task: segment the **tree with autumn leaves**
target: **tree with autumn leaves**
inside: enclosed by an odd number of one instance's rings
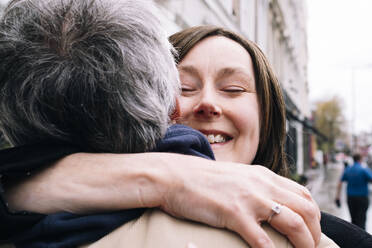
[[[342,101],[338,96],[333,96],[332,98],[325,100],[316,102],[316,107],[313,114],[315,128],[327,138],[325,140],[324,137],[317,136],[317,144],[320,149],[327,153],[335,151],[335,144],[337,140],[343,140],[346,145],[347,143],[347,138],[346,123],[343,111]]]

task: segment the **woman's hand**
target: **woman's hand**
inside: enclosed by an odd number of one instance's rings
[[[176,164],[173,172],[172,170],[173,185],[169,185],[168,190],[164,197],[162,209],[173,215],[193,220],[214,226],[227,228],[238,233],[253,247],[275,247],[267,235],[263,230],[260,224],[266,221],[272,213],[271,208],[277,203],[283,205],[280,213],[273,216],[270,222],[271,226],[288,238],[295,247],[299,248],[316,247],[320,240],[321,231],[320,226],[320,212],[317,205],[306,188],[286,178],[279,176],[262,166],[253,166],[222,162],[212,162],[208,167],[197,163],[189,163],[187,167],[178,168]]]
[[[75,154],[65,158],[26,181],[5,191],[9,206],[16,210],[25,210],[42,213],[52,213],[60,211],[69,211],[75,213],[82,213],[144,207],[158,207],[175,216],[193,220],[217,227],[224,227],[236,232],[254,248],[275,247],[261,227],[261,223],[266,221],[272,213],[271,207],[276,203],[283,204],[282,212],[273,216],[270,223],[275,229],[287,236],[293,245],[298,248],[313,248],[320,241],[320,215],[319,210],[307,189],[288,179],[279,176],[261,166],[253,166],[224,162],[217,162],[195,157],[176,154],[156,153],[147,153],[143,154]]]

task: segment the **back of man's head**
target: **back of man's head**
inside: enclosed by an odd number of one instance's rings
[[[163,136],[169,123],[169,115],[174,109],[176,95],[179,89],[178,74],[173,60],[171,47],[155,13],[157,13],[151,1],[141,0],[14,0],[8,6],[0,23],[0,126],[13,145],[38,142],[51,139],[72,142],[85,147],[87,151],[108,152],[139,152],[148,150],[154,147],[156,140]]]
[[[361,162],[361,155],[357,153],[358,154],[354,154],[353,157],[354,164],[356,162]]]

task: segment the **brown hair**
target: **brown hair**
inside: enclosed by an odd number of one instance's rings
[[[170,36],[169,40],[178,52],[176,60],[178,64],[192,48],[205,38],[213,36],[223,36],[237,42],[246,49],[252,59],[254,70],[257,94],[260,107],[260,137],[259,146],[253,162],[253,164],[259,164],[267,167],[276,173],[282,175],[287,175],[287,166],[284,149],[285,141],[285,106],[281,89],[277,79],[266,57],[256,44],[233,32],[220,27],[212,26],[196,26],[181,31]]]

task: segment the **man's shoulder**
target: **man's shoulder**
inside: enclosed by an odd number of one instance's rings
[[[366,168],[363,168],[365,173],[366,173],[368,177],[372,179],[372,170],[368,167],[364,167]]]

